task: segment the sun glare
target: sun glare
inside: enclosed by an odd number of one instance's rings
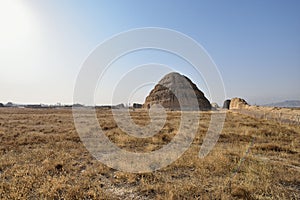
[[[38,52],[39,44],[37,28],[37,20],[34,16],[33,11],[29,6],[28,1],[16,0],[0,0],[0,68],[2,72],[0,75],[0,81],[12,82],[16,80],[31,80],[35,69],[35,63],[38,57],[36,52]]]
[[[28,9],[24,4],[24,2],[16,0],[1,0],[0,3],[0,43],[2,47],[13,48],[18,46],[30,37],[33,29],[33,21],[32,16]]]

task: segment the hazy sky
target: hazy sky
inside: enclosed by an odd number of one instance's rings
[[[259,104],[291,99],[300,99],[300,1],[253,0],[249,1],[202,1],[146,0],[126,1],[46,0],[0,0],[0,102],[33,103],[72,103],[75,82],[82,64],[88,56],[101,42],[115,34],[135,28],[148,27],[160,27],[172,29],[183,33],[191,37],[204,47],[216,64],[222,76],[228,98],[237,97],[243,97],[251,103]],[[195,80],[191,71],[187,69],[187,64],[172,56],[158,52],[147,51],[136,53],[118,61],[114,65],[105,83],[99,82],[99,89],[95,95],[97,104],[106,104],[110,102],[111,96],[107,94],[119,80],[110,77],[121,77],[133,67],[145,63],[160,63],[188,76],[206,93],[206,87],[201,80]],[[146,95],[154,85],[147,85],[131,101],[143,102]],[[124,101],[118,92],[115,103]]]

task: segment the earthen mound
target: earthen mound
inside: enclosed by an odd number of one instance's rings
[[[203,92],[199,90],[195,84],[187,77],[175,72],[172,72],[163,77],[146,98],[145,102],[142,107],[149,109],[152,105],[157,104],[161,105],[165,108],[172,110],[211,110],[211,104],[205,96]]]

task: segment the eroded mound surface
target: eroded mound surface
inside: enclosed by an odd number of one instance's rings
[[[168,109],[173,110],[211,110],[211,104],[205,96],[203,92],[199,90],[195,84],[187,77],[175,72],[172,72],[163,77],[155,87],[146,98],[145,102],[143,107],[149,109],[153,104],[159,104]]]

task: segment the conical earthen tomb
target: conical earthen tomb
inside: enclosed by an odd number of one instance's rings
[[[195,84],[191,80],[185,76],[175,72],[173,72],[164,76],[154,88],[146,98],[145,102],[142,107],[149,109],[152,105],[159,104],[167,109],[174,110],[211,110],[211,104],[205,96],[203,92],[199,90]]]

